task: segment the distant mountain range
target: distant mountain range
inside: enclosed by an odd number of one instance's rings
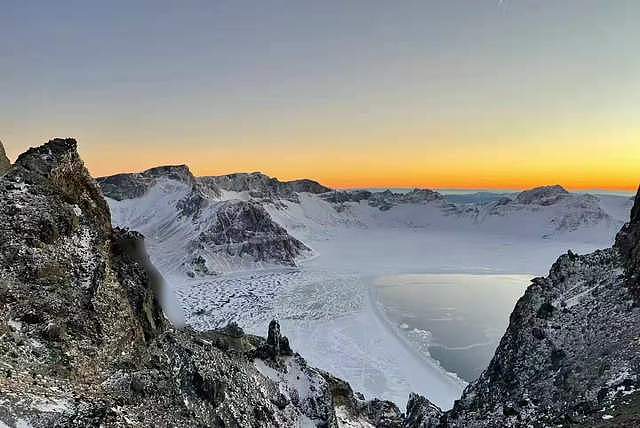
[[[341,227],[382,228],[405,227],[432,228],[440,230],[470,230],[490,234],[508,234],[549,239],[570,234],[571,239],[607,243],[624,222],[631,205],[631,198],[570,193],[560,186],[541,187],[514,194],[488,198],[473,197],[457,203],[435,191],[427,189],[415,189],[405,192],[355,190],[351,191],[334,190],[308,179],[283,182],[260,173],[241,173],[219,176],[195,177],[185,165],[153,168],[143,172],[102,177],[97,180],[110,206],[115,224],[140,231],[147,236],[157,261],[177,273],[182,272],[189,276],[208,275],[255,267],[265,267],[277,265],[294,266],[297,260],[313,255],[313,250],[305,240],[332,227],[338,234]]]

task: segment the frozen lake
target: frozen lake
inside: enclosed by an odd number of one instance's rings
[[[372,291],[377,306],[394,330],[400,335],[417,351],[426,358],[430,357],[438,361],[443,368],[469,382],[476,379],[489,362],[508,324],[508,320],[515,303],[524,292],[533,275],[479,274],[406,274],[379,277],[374,282]]]
[[[393,401],[403,408],[410,392],[418,392],[445,409],[451,408],[469,379],[473,379],[487,364],[499,339],[506,329],[509,314],[533,276],[543,275],[558,255],[571,248],[579,252],[592,251],[592,245],[549,240],[530,240],[474,234],[400,229],[388,230],[370,229],[344,229],[332,236],[308,242],[319,254],[298,268],[239,272],[216,277],[185,281],[168,277],[168,282],[175,284],[179,304],[184,310],[187,323],[200,331],[220,327],[235,320],[249,333],[265,335],[270,319],[277,317],[294,350],[301,352],[311,365],[324,369],[345,380],[368,397],[376,397]]]

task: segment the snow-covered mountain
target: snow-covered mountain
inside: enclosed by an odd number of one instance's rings
[[[223,193],[212,178],[196,179],[185,165],[160,167],[134,174],[123,174],[97,179],[109,203],[115,223],[141,232],[148,237],[154,260],[162,266],[164,273],[183,273],[191,277],[234,271],[243,269],[279,265],[294,266],[296,259],[310,254],[310,249],[287,233],[285,229],[276,223],[260,203],[252,199],[226,198],[220,197]]]
[[[242,173],[211,177],[194,177],[186,165],[154,167],[141,173],[123,174],[100,178],[98,182],[109,203],[115,224],[142,232],[147,237],[154,262],[164,267],[163,271],[192,277],[277,266],[292,266],[313,255],[314,241],[335,237],[352,230],[416,230],[479,234],[491,239],[495,236],[523,237],[529,239],[552,239],[593,244],[603,246],[609,245],[630,211],[631,200],[626,197],[569,193],[560,186],[541,187],[487,202],[473,203],[452,203],[436,191],[418,188],[404,194],[390,191],[374,192],[363,190],[344,191],[332,190],[312,180],[299,180],[284,182],[260,173]]]
[[[266,207],[275,219],[282,223],[291,233],[304,239],[327,231],[326,226],[350,225],[370,229],[406,228],[439,231],[466,232],[491,236],[508,236],[538,239],[551,239],[609,245],[628,214],[632,203],[630,198],[619,196],[582,194],[568,192],[560,186],[548,186],[533,189],[487,202],[471,203],[451,203],[440,193],[426,189],[415,189],[407,193],[395,193],[391,191],[373,192],[364,190],[348,191],[333,191],[318,195],[304,195],[297,204],[286,202],[284,207]]]
[[[242,173],[211,177],[194,177],[185,165],[156,167],[141,173],[121,174],[97,179],[109,203],[115,224],[140,231],[147,236],[154,260],[168,271],[185,274],[191,277],[281,265],[292,266],[311,255],[314,241],[341,234],[343,230],[418,229],[438,231],[466,232],[490,236],[525,237],[529,239],[557,239],[601,245],[608,245],[628,214],[632,201],[626,197],[570,193],[559,186],[540,187],[484,203],[451,203],[440,193],[427,189],[416,189],[402,194],[390,191],[374,192],[364,190],[344,191],[332,190],[312,180],[299,180],[284,182],[260,173]]]
[[[306,179],[295,180],[283,182],[259,172],[251,173],[239,173],[217,176],[200,177],[199,181],[209,186],[215,186],[224,190],[236,192],[247,192],[254,199],[270,202],[280,199],[285,199],[294,202],[299,202],[298,193],[304,193],[321,194],[331,191],[331,189],[322,185],[315,181]]]

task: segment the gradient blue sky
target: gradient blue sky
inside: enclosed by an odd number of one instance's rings
[[[89,169],[96,175],[142,169],[159,164],[186,163],[199,175],[258,170],[283,178],[311,177],[335,186],[377,187],[396,186],[511,188],[558,182],[570,187],[632,188],[640,178],[640,1],[631,1],[369,1],[198,1],[77,1],[4,1],[0,17],[0,136],[11,156],[55,136],[75,136]]]

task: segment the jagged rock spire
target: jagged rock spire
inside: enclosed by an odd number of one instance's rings
[[[293,354],[287,337],[281,334],[279,322],[274,319],[269,323],[268,334],[266,344],[259,348],[257,352],[259,358],[275,360],[280,356],[289,356]]]
[[[0,175],[4,174],[10,167],[11,165],[9,160],[6,155],[2,142],[1,140],[0,143]]]
[[[108,235],[111,230],[111,224],[110,211],[95,180],[91,177],[77,151],[77,143],[75,139],[69,138],[55,138],[41,146],[29,149],[18,157],[15,163],[15,169],[14,178],[18,180],[27,180],[39,185],[48,186],[56,191],[62,193],[67,202],[77,205],[83,213],[94,219],[104,234]]]

